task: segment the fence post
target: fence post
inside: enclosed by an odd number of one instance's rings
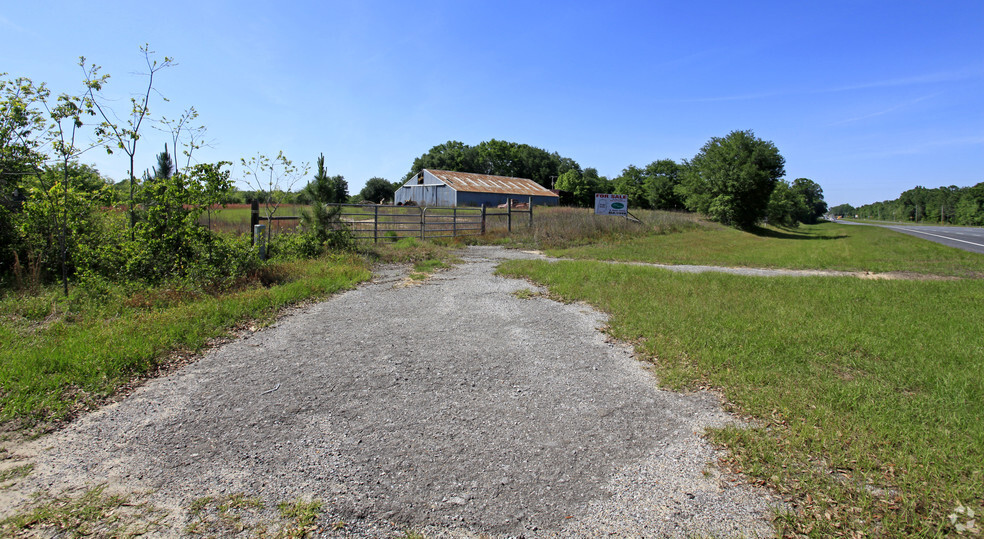
[[[254,199],[251,203],[250,220],[250,228],[252,236],[251,240],[255,245],[255,226],[259,224],[259,205],[258,201]]]
[[[375,243],[379,242],[378,241],[378,206],[374,206],[374,234],[373,238]]]
[[[265,225],[259,224],[253,225],[253,243],[254,247],[258,247],[258,252],[260,260],[266,260],[266,246]]]
[[[507,207],[507,232],[511,233],[511,217],[512,199],[508,198],[506,203]]]
[[[529,217],[529,222],[528,227],[532,227],[533,225],[533,207],[532,196],[530,196],[529,199],[528,203]]]
[[[452,238],[456,238],[456,224],[457,220],[456,213],[457,207],[456,209],[456,205],[453,209],[452,226]]]
[[[420,239],[423,241],[425,238],[425,228],[426,220],[425,216],[427,207],[420,207]]]
[[[485,236],[486,230],[486,207],[484,203],[481,206],[481,235]]]

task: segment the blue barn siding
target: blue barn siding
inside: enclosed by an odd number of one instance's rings
[[[506,203],[507,199],[512,199],[517,203],[525,203],[531,198],[527,195],[512,195],[496,193],[486,193],[462,191],[457,193],[457,202],[459,206],[479,206],[484,203],[488,207],[492,207]],[[532,201],[534,205],[541,205],[556,206],[558,203],[558,197],[542,196],[533,196]]]

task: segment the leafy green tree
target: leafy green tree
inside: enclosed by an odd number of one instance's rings
[[[404,178],[403,183],[407,182],[423,169],[444,170],[463,172],[477,172],[476,155],[475,149],[459,141],[450,141],[434,146],[426,153],[415,159],[408,174]]]
[[[796,190],[789,183],[784,180],[779,180],[776,185],[770,196],[766,212],[768,223],[772,225],[789,227],[798,225],[798,216],[801,216],[806,210],[805,204],[802,198]]]
[[[856,208],[849,204],[840,204],[829,209],[830,213],[836,216],[853,217],[857,212]]]
[[[383,178],[375,177],[368,180],[366,184],[360,193],[363,200],[375,203],[381,203],[387,200],[392,200],[394,196],[394,192],[392,184]]]
[[[671,159],[663,159],[650,163],[645,170],[644,189],[645,197],[651,208],[662,210],[677,210],[683,208],[683,203],[676,191],[676,187],[680,184],[681,166]]]
[[[401,185],[412,178],[423,169],[432,169],[527,178],[549,188],[558,179],[559,175],[573,169],[581,170],[579,165],[572,159],[530,145],[492,139],[472,147],[457,141],[451,141],[435,146],[419,158],[415,159],[410,171],[405,177]]]
[[[798,205],[796,219],[805,224],[815,224],[827,211],[827,205],[823,197],[823,191],[819,184],[807,178],[797,178],[792,182],[791,187],[792,191],[801,199],[801,203]]]
[[[110,141],[105,146],[108,153],[113,153],[114,148],[123,151],[129,159],[130,201],[130,226],[135,226],[136,218],[134,202],[136,182],[134,171],[134,162],[142,125],[149,112],[150,98],[153,92],[155,75],[161,70],[173,66],[173,59],[165,56],[161,63],[151,57],[155,54],[146,44],[140,48],[148,69],[146,89],[140,98],[131,97],[131,106],[129,116],[125,124],[117,123],[115,114],[102,104],[97,96],[109,79],[109,75],[99,75],[100,67],[93,64],[87,67],[85,57],[80,58],[79,65],[83,70],[85,84],[88,90],[87,97],[89,101],[97,110],[103,121],[97,129],[97,134],[104,140]]]
[[[623,169],[622,174],[614,179],[614,194],[627,195],[630,208],[649,208],[650,204],[646,196],[646,187],[647,175],[645,170],[639,168],[634,165],[629,165],[627,168]]]
[[[599,175],[597,169],[593,167],[586,167],[583,172],[583,177],[592,187],[594,193],[613,193],[613,182],[606,177]],[[593,207],[594,203],[593,194],[588,205]]]
[[[50,95],[44,84],[36,85],[28,78],[7,79],[6,73],[0,73],[0,246],[0,276],[8,272],[17,258],[17,249],[19,237],[15,222],[15,214],[19,211],[25,196],[22,180],[35,173],[44,160],[44,149],[47,125],[45,117],[39,107],[39,101]]]
[[[984,182],[976,184],[977,185],[964,189],[959,198],[955,210],[955,220],[956,224],[973,226],[984,226]]]
[[[783,158],[774,144],[755,137],[751,130],[730,132],[725,138],[714,137],[707,142],[693,159],[685,163],[686,171],[677,192],[682,196],[688,210],[705,214],[713,220],[741,228],[749,228],[765,217],[771,194],[780,178],[785,174]]]
[[[556,189],[570,193],[574,205],[581,207],[590,207],[593,203],[595,191],[595,187],[590,178],[585,176],[580,170],[574,169],[570,169],[560,175],[556,182]]]

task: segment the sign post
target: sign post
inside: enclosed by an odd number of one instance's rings
[[[595,194],[595,214],[604,215],[612,215],[628,217],[628,195],[610,194]]]

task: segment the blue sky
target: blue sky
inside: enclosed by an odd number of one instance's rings
[[[197,161],[231,160],[282,151],[293,161],[312,163],[323,152],[329,173],[345,175],[354,194],[374,175],[397,181],[410,169],[413,159],[439,143],[454,139],[473,145],[493,138],[525,143],[560,153],[613,178],[629,164],[641,166],[657,159],[690,159],[709,138],[745,128],[774,143],[786,159],[787,180],[806,176],[822,185],[828,204],[861,204],[890,199],[915,186],[971,185],[984,181],[984,1],[673,2],[568,2],[374,1],[335,2],[175,1],[154,4],[99,1],[4,2],[0,10],[0,71],[45,82],[56,92],[75,92],[81,87],[77,56],[84,55],[112,76],[105,95],[122,116],[130,96],[144,86],[142,43],[179,64],[158,74],[151,118],[174,117],[191,105],[198,110],[213,145],[196,153]],[[126,177],[126,157],[93,150],[82,158],[116,180]],[[138,148],[138,171],[151,167],[167,136],[147,128]]]

